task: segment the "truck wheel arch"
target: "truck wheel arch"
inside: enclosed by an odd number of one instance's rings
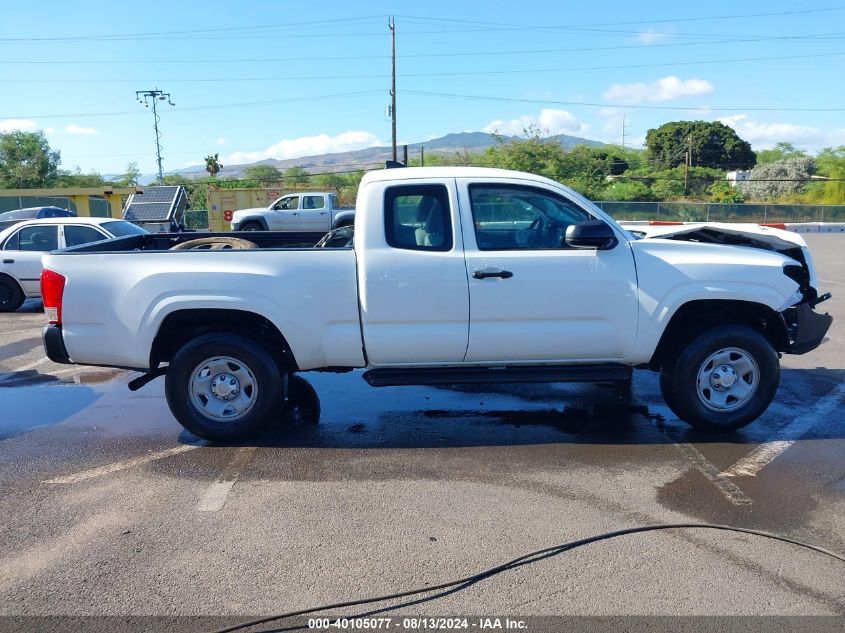
[[[210,309],[202,308],[177,310],[167,315],[159,327],[152,344],[150,356],[150,369],[155,370],[163,363],[167,363],[184,344],[195,338],[206,334],[227,332],[247,337],[265,347],[274,357],[283,373],[298,371],[298,366],[291,350],[284,336],[274,324],[264,316],[250,311],[226,309]]]
[[[680,306],[672,316],[663,332],[653,355],[648,364],[649,369],[659,370],[665,357],[675,353],[705,329],[732,323],[746,325],[760,332],[771,344],[776,351],[785,351],[790,345],[788,330],[783,316],[768,306],[760,303],[738,300],[708,299],[690,301]]]

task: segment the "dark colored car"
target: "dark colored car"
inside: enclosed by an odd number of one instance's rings
[[[76,216],[75,212],[57,207],[51,206],[39,206],[19,209],[0,213],[0,231],[17,223],[25,220],[51,218],[72,217]]]

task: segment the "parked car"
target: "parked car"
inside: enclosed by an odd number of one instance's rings
[[[282,196],[266,208],[262,207],[235,211],[232,216],[231,227],[233,231],[256,231],[260,230],[325,233],[337,227],[350,225],[354,223],[355,210],[341,207],[336,194],[323,192],[305,192]]]
[[[656,370],[666,403],[682,419],[697,428],[725,431],[742,427],[761,415],[774,397],[779,381],[779,353],[802,354],[819,346],[833,319],[813,309],[830,295],[820,295],[810,254],[801,236],[767,227],[718,225],[675,227],[656,237],[637,238],[573,190],[540,176],[494,169],[434,167],[374,171],[363,177],[358,194],[354,246],[337,248],[270,248],[164,251],[153,234],[119,239],[46,255],[41,285],[50,326],[43,331],[47,356],[57,362],[134,368],[147,374],[130,384],[133,389],[164,373],[167,401],[176,419],[193,434],[218,441],[251,434],[278,415],[295,371],[365,369],[364,379],[373,386],[476,383],[578,381],[629,384],[632,368]]]
[[[72,211],[52,206],[35,207],[23,208],[0,213],[0,230],[5,229],[15,224],[26,220],[71,217],[75,217],[76,213]]]
[[[73,217],[55,217],[46,219],[22,221],[0,232],[0,251],[2,258],[0,265],[0,312],[16,311],[27,297],[40,297],[40,285],[41,261],[43,253],[54,250],[122,236],[147,234],[145,230],[129,222],[107,218]]]

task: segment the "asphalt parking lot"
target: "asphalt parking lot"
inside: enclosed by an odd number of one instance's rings
[[[42,358],[40,303],[30,301],[21,312],[0,317],[0,615],[260,615],[402,590],[457,578],[542,547],[621,527],[666,522],[713,522],[770,530],[845,553],[845,235],[808,235],[822,288],[835,294],[824,306],[835,318],[827,343],[807,356],[784,356],[781,388],[771,410],[747,428],[725,437],[692,432],[662,404],[655,375],[636,371],[632,402],[617,404],[610,389],[599,386],[538,385],[473,388],[369,388],[357,374],[305,374],[320,395],[323,414],[319,427],[278,425],[256,441],[236,446],[210,446],[183,432],[166,407],[161,379],[136,393],[127,391],[128,372],[55,365]],[[678,530],[634,535],[590,545],[501,574],[426,603],[401,606],[391,613],[557,615],[845,615],[845,564],[791,545],[733,533]]]

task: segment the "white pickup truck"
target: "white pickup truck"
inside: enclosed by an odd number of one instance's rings
[[[231,227],[233,231],[257,231],[320,232],[324,233],[336,228],[354,224],[354,209],[341,207],[336,193],[327,192],[304,192],[284,195],[266,207],[237,210],[232,214]]]
[[[309,370],[338,371],[365,368],[364,379],[374,386],[475,383],[580,381],[626,383],[633,368],[658,371],[665,401],[679,417],[698,428],[728,430],[746,425],[764,412],[779,386],[779,353],[804,353],[820,345],[832,318],[813,309],[821,300],[809,252],[800,236],[766,227],[720,225],[661,227],[662,236],[641,238],[622,228],[588,200],[554,181],[529,174],[491,169],[434,167],[385,170],[367,173],[358,192],[354,245],[340,248],[261,248],[250,250],[165,250],[181,237],[126,237],[46,255],[41,286],[49,322],[43,334],[47,356],[58,362],[122,367],[146,372],[131,388],[165,373],[167,402],[176,418],[192,433],[210,439],[233,439],[256,431],[278,412],[286,395],[289,374]]]

